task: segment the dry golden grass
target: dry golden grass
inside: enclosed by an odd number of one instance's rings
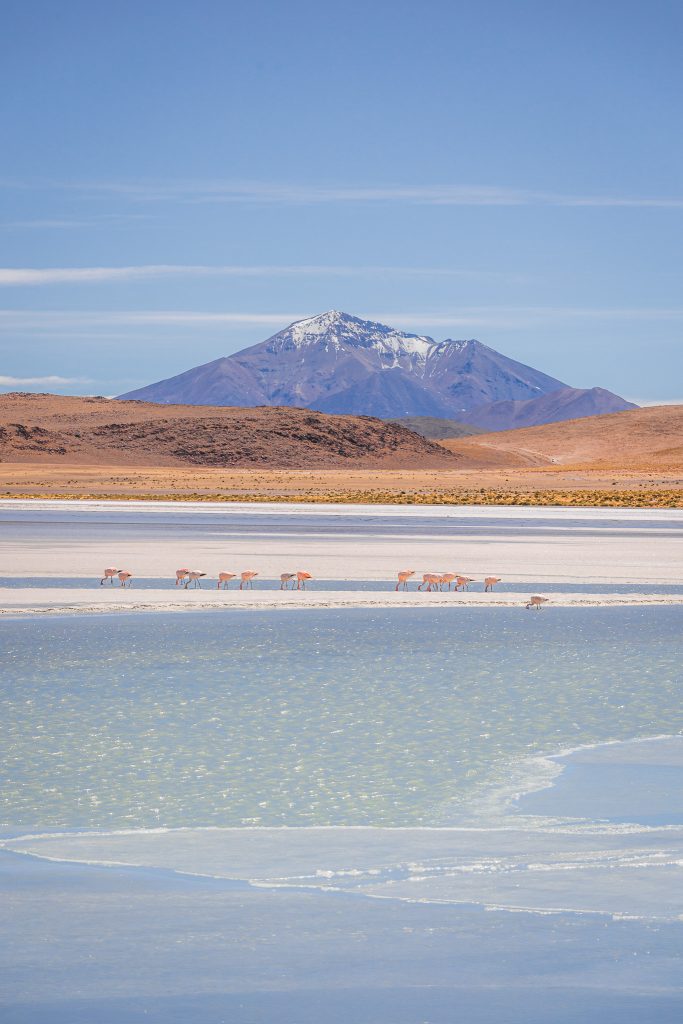
[[[338,503],[564,505],[619,507],[683,507],[683,474],[581,472],[539,468],[499,472],[412,470],[233,470],[163,467],[48,466],[0,464],[0,496],[182,501],[301,501]]]

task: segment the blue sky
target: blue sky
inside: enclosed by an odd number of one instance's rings
[[[473,337],[578,387],[601,385],[639,402],[683,401],[683,163],[681,42],[683,7],[678,1],[402,2],[172,2],[5,0],[0,45],[0,389],[116,394],[262,340],[296,318],[335,308],[439,339]]]

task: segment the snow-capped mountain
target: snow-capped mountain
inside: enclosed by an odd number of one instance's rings
[[[435,342],[431,337],[410,334],[337,311],[330,311],[295,323],[261,343],[120,397],[165,403],[234,406],[283,405],[314,408],[326,412],[364,414],[388,418],[425,415],[459,418],[477,408],[497,402],[529,400],[568,387],[562,382],[503,355],[475,340]]]

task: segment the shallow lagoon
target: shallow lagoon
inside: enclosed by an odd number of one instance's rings
[[[476,609],[450,608],[65,616],[1,620],[2,831],[6,837],[41,831],[44,839],[8,840],[0,853],[0,1010],[11,1024],[128,1024],[132,1022],[218,1024],[423,1024],[575,1024],[672,1024],[682,1018],[680,880],[683,850],[680,740],[592,747],[595,743],[680,733],[683,609],[676,607]],[[568,758],[543,757],[589,744]]]
[[[296,614],[248,611],[221,615],[129,615],[3,620],[4,679],[1,707],[4,750],[2,830],[27,830],[207,825],[445,825],[477,815],[477,801],[504,789],[526,788],[530,756],[596,742],[676,732],[683,728],[680,697],[682,610],[676,607],[638,608],[545,609],[540,613],[490,608],[308,611]]]

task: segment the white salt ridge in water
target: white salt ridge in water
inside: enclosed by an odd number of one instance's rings
[[[663,921],[683,919],[683,826],[644,827],[633,824],[606,824],[586,819],[570,823],[539,817],[520,819],[511,813],[495,827],[425,829],[329,828],[129,830],[105,834],[42,835],[8,840],[5,848],[43,858],[92,864],[163,868],[186,874],[247,881],[261,888],[338,892],[373,898],[426,903],[480,904],[490,909],[523,910],[541,913],[575,912]],[[676,769],[683,784],[683,737],[667,737],[662,740],[604,745],[597,749],[597,764],[652,764]],[[587,798],[601,787],[601,772],[595,772]]]

